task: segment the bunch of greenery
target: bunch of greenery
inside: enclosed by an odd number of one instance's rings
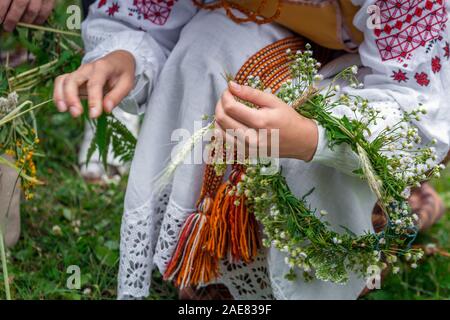
[[[33,198],[36,185],[43,184],[37,179],[36,158],[46,156],[39,148],[40,141],[35,113],[45,107],[52,106],[52,101],[49,96],[54,78],[61,74],[71,72],[80,66],[83,51],[79,34],[50,27],[30,25],[21,23],[12,35],[3,35],[0,44],[1,52],[13,52],[18,48],[25,48],[27,52],[25,61],[20,66],[10,66],[10,55],[6,53],[5,62],[0,65],[0,163],[10,167],[17,171],[21,180],[21,186],[25,197],[28,201]],[[134,151],[136,140],[126,127],[111,115],[102,115],[94,124],[97,128],[95,138],[89,152],[90,156],[97,148],[106,166],[106,159],[109,149],[123,161],[130,161]],[[5,293],[10,297],[7,279],[6,257],[3,242],[2,226],[0,226],[0,250],[5,278]],[[48,25],[53,25],[54,16]]]
[[[6,55],[6,63],[0,67],[0,155],[6,154],[15,161],[13,163],[5,158],[0,158],[1,163],[15,169],[19,174],[22,180],[22,188],[27,199],[32,199],[34,186],[39,183],[36,177],[36,167],[34,161],[35,156],[43,156],[38,149],[39,140],[35,112],[40,108],[50,105],[51,99],[38,100],[39,90],[60,73],[72,70],[80,63],[81,48],[69,38],[78,35],[73,33],[51,28],[20,24],[14,35],[6,38],[1,49],[7,51],[18,47],[28,49],[27,54],[37,67],[30,67],[30,63],[25,63],[21,66],[11,67],[9,54]],[[45,43],[44,47],[38,43]]]

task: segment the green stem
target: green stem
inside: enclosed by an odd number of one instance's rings
[[[57,64],[58,63],[58,59],[55,59],[55,60],[40,66],[34,68],[23,72],[15,76],[9,78],[8,81],[12,82],[18,79],[20,79],[28,75],[36,73],[40,73],[44,70],[49,68]]]
[[[17,75],[9,78],[8,81],[12,83],[14,82],[23,81],[23,79],[27,79],[30,77],[34,77],[37,75],[44,74],[54,66],[58,64],[59,61],[57,59],[38,67],[28,70]]]
[[[39,81],[35,81],[35,82],[30,85],[31,86],[23,87],[24,86],[15,87],[13,88],[15,92],[20,93],[24,92],[28,92],[38,84],[39,84]]]
[[[1,119],[0,121],[5,122],[5,123],[8,122],[8,119],[13,117],[17,114],[25,107],[28,105],[32,105],[32,102],[30,101],[25,101],[13,110],[8,114]]]
[[[23,82],[18,84],[14,84],[12,85],[12,89],[17,92],[21,92],[25,91],[24,88],[32,88],[38,84],[41,83],[39,82],[45,79],[45,77],[43,76],[36,76],[35,78],[30,80],[26,82]]]
[[[52,101],[51,99],[46,101],[45,101],[34,106],[24,111],[14,115],[13,117],[8,117],[8,116],[0,120],[0,127],[5,124],[17,118],[42,106],[51,102]]]
[[[20,27],[22,27],[30,29],[34,29],[42,31],[44,31],[72,36],[77,37],[81,37],[81,35],[79,33],[61,30],[47,27],[39,26],[31,24],[23,23],[19,22],[21,23],[16,24]]]
[[[9,282],[8,270],[7,268],[6,253],[4,240],[2,227],[0,224],[0,255],[2,263],[2,270],[3,274],[5,291],[7,300],[11,300],[11,296]]]

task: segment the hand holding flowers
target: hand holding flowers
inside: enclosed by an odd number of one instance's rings
[[[400,112],[394,123],[386,124],[386,117],[381,110],[357,94],[341,94],[335,81],[344,80],[354,89],[363,87],[356,78],[357,66],[346,68],[335,76],[330,85],[323,88],[318,88],[321,78],[317,71],[320,65],[313,57],[310,45],[305,45],[306,51],[287,52],[292,62],[290,66],[291,78],[282,85],[275,96],[263,91],[264,87],[256,77],[249,77],[246,81],[249,86],[237,86],[232,81],[216,106],[216,120],[195,133],[173,162],[165,169],[157,183],[160,188],[166,183],[189,150],[213,127],[218,127],[228,137],[226,130],[280,129],[280,157],[292,157],[308,161],[313,157],[317,146],[317,124],[324,128],[328,146],[331,150],[337,145],[345,144],[358,156],[360,168],[352,172],[366,180],[368,185],[375,194],[388,220],[387,226],[380,232],[357,235],[344,227],[341,233],[334,231],[323,217],[327,213],[310,207],[306,195],[299,199],[294,195],[281,172],[267,174],[267,168],[272,165],[262,158],[242,163],[235,155],[236,150],[226,148],[227,158],[231,155],[232,169],[227,182],[221,185],[219,195],[214,201],[213,208],[218,207],[216,201],[229,201],[229,206],[218,215],[215,210],[212,216],[234,217],[233,212],[245,210],[246,215],[254,215],[263,227],[264,236],[263,245],[283,251],[290,270],[286,278],[294,279],[300,268],[306,280],[313,278],[345,284],[352,272],[365,276],[373,266],[384,270],[389,264],[397,271],[399,258],[403,257],[415,267],[424,253],[411,247],[417,233],[416,219],[407,202],[409,188],[430,177],[439,174],[440,166],[435,164],[436,156],[432,143],[422,142],[418,130],[412,125],[427,111],[420,105],[410,111]],[[213,166],[216,176],[221,178],[226,171],[222,164],[221,141],[215,138],[211,144],[214,156]],[[247,134],[240,143],[248,145],[248,140],[256,141],[257,148],[264,147],[255,135]],[[176,276],[179,282],[185,284],[185,273],[171,272],[164,276],[171,279]],[[214,275],[214,268],[209,268],[205,265],[197,265],[197,272],[212,271],[207,275]],[[188,249],[202,256],[205,243]],[[337,108],[346,108],[348,116],[338,116],[333,111]],[[183,258],[174,257],[171,270],[177,270],[178,263],[183,262]],[[191,216],[208,220],[208,215],[201,211]],[[222,225],[220,234],[234,233]],[[256,239],[246,243],[247,248],[254,247]],[[201,228],[214,233],[217,227],[213,224],[211,228]],[[253,234],[254,229],[243,230],[241,234]],[[207,243],[216,243],[214,238],[205,237]],[[221,251],[213,257],[220,260],[223,255]],[[373,130],[378,124],[383,125],[381,130]],[[185,243],[179,243],[181,250],[185,250]],[[215,175],[209,170],[207,178]]]
[[[279,130],[279,156],[283,158],[295,158],[306,161],[311,160],[316,150],[318,137],[317,126],[314,121],[299,114],[291,107],[276,96],[272,94],[255,89],[249,86],[242,86],[230,80],[229,88],[225,90],[216,107],[216,113],[215,118],[219,127],[225,135],[227,130],[243,130],[246,134],[237,136],[238,139],[243,139],[237,144],[245,144],[247,149],[261,147],[260,143],[266,143],[266,140],[260,141],[257,132],[260,129],[267,129],[269,135],[274,130]],[[257,108],[251,108],[236,99],[237,98],[257,106]],[[267,143],[270,144],[271,139],[267,138]],[[266,147],[270,150],[270,145],[262,147]],[[235,138],[229,135],[226,135],[230,138]]]
[[[419,121],[426,110],[419,106],[410,112],[404,112],[396,123],[387,127],[372,138],[371,128],[386,119],[381,111],[359,96],[337,95],[340,90],[334,83],[340,78],[348,82],[353,89],[362,87],[356,78],[357,66],[350,67],[337,74],[331,85],[319,90],[317,86],[321,79],[317,70],[319,66],[308,46],[305,51],[296,53],[286,52],[292,58],[291,71],[292,79],[283,84],[277,94],[278,99],[265,93],[256,94],[255,90],[244,87],[245,95],[235,90],[231,93],[240,98],[258,104],[274,106],[265,115],[269,121],[264,123],[252,122],[257,126],[265,125],[280,128],[280,156],[290,156],[284,143],[292,144],[301,149],[307,139],[300,139],[318,131],[310,129],[300,130],[312,119],[325,128],[329,147],[345,143],[359,156],[361,167],[356,173],[364,177],[378,198],[390,222],[383,232],[358,236],[350,232],[339,234],[330,230],[326,222],[310,208],[305,198],[298,199],[291,193],[284,177],[279,173],[267,176],[261,172],[266,164],[248,165],[245,176],[236,188],[247,196],[247,205],[264,227],[264,245],[274,247],[286,253],[286,263],[292,268],[288,278],[295,278],[295,269],[300,268],[307,279],[314,277],[327,281],[346,283],[350,270],[364,275],[369,266],[376,265],[384,269],[388,263],[397,268],[397,256],[403,256],[414,265],[420,259],[423,252],[409,248],[417,232],[414,215],[407,204],[408,188],[433,175],[438,175],[441,168],[432,164],[436,157],[430,144],[423,144],[416,128],[412,124],[412,120]],[[234,120],[248,118],[256,122],[262,115],[254,113],[265,109],[255,110],[247,107],[247,111],[253,111],[253,116],[245,118],[242,111],[236,116],[237,105],[233,103],[224,107],[219,104],[215,115],[221,117],[221,106]],[[346,106],[353,114],[352,118],[335,116],[332,111],[339,106]],[[306,156],[294,151],[295,157],[306,160],[311,153]],[[232,122],[224,116],[225,120],[225,126]],[[254,83],[254,79],[249,79],[250,86]],[[286,114],[278,115],[277,110]]]

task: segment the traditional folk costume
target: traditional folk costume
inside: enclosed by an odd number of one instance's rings
[[[155,187],[155,181],[167,164],[176,141],[171,141],[172,132],[180,127],[194,133],[194,125],[204,114],[213,115],[217,100],[227,85],[222,76],[225,71],[235,75],[238,82],[250,75],[259,75],[274,91],[287,77],[285,51],[301,49],[305,43],[282,24],[331,49],[348,51],[340,54],[317,48],[318,58],[326,63],[320,72],[327,79],[350,65],[359,65],[359,79],[364,82],[364,89],[354,89],[342,85],[341,92],[354,93],[367,99],[386,114],[386,121],[373,128],[374,133],[397,121],[401,110],[410,110],[420,104],[429,112],[418,125],[425,142],[436,138],[437,162],[444,158],[450,146],[450,95],[445,88],[450,83],[448,14],[449,2],[444,0],[355,0],[351,3],[345,0],[281,1],[289,8],[276,16],[278,23],[237,23],[230,18],[231,1],[218,1],[226,4],[225,9],[201,10],[190,1],[99,0],[90,7],[89,15],[82,28],[87,52],[84,62],[93,61],[115,50],[127,50],[133,54],[137,62],[135,88],[120,106],[130,112],[146,112],[130,173],[121,232],[119,283],[119,298],[136,298],[148,296],[153,267],[165,274],[175,253],[183,225],[191,215],[202,208],[196,207],[200,192],[218,183],[204,178],[204,165],[183,165],[178,168],[170,185],[161,193]],[[373,231],[371,214],[376,198],[365,182],[351,172],[359,166],[358,157],[344,145],[330,149],[323,128],[319,127],[319,141],[315,157],[308,163],[292,159],[282,159],[281,164],[291,190],[300,197],[315,186],[315,190],[308,198],[311,206],[331,213],[325,218],[337,232],[342,232],[344,226],[357,234]],[[365,280],[353,275],[345,286],[316,280],[308,282],[299,279],[292,282],[284,278],[290,267],[284,263],[284,254],[273,248],[259,249],[253,258],[248,261],[224,258],[219,261],[219,274],[212,282],[224,284],[235,299],[356,299],[365,285]],[[380,15],[379,24],[368,23],[368,7],[377,4]],[[276,12],[276,1],[271,1],[260,11],[263,20]],[[304,21],[292,14],[294,7],[307,23],[292,27],[292,22]],[[259,4],[249,1],[247,13],[250,17]]]

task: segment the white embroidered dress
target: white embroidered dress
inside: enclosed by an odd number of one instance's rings
[[[176,142],[170,140],[173,130],[182,128],[194,131],[194,122],[200,120],[203,114],[213,115],[217,100],[227,85],[221,75],[224,70],[235,74],[249,57],[267,45],[292,34],[276,24],[258,25],[250,23],[238,25],[227,18],[222,11],[198,11],[189,0],[136,1],[114,0],[99,0],[91,6],[87,20],[83,23],[83,36],[86,46],[85,63],[99,58],[115,50],[128,50],[136,59],[136,87],[120,106],[125,110],[136,113],[146,111],[129,177],[121,232],[120,263],[118,291],[119,298],[138,298],[148,296],[152,271],[155,266],[163,273],[176,245],[179,231],[186,217],[193,212],[203,176],[203,165],[182,165],[176,172],[170,187],[161,194],[155,192],[153,184],[155,178],[164,168]],[[435,139],[439,162],[443,159],[450,146],[450,99],[449,30],[447,26],[449,3],[444,0],[353,0],[361,8],[354,20],[355,27],[364,32],[365,39],[357,54],[345,54],[323,67],[321,72],[327,79],[351,64],[360,65],[359,75],[365,86],[363,90],[342,87],[342,93],[357,90],[356,94],[367,98],[373,106],[381,109],[387,117],[386,121],[373,128],[374,132],[397,120],[400,110],[411,110],[421,104],[429,111],[417,125],[425,142]],[[342,232],[341,224],[356,233],[372,232],[371,213],[376,199],[365,182],[350,173],[358,166],[357,156],[345,145],[333,150],[328,149],[323,127],[319,129],[319,144],[312,162],[282,159],[281,164],[292,191],[300,196],[315,186],[315,191],[308,198],[312,207],[329,211],[327,219],[337,231]],[[346,286],[316,280],[307,283],[300,279],[292,282],[283,278],[289,268],[284,262],[284,254],[272,248],[261,253],[256,261],[248,265],[223,262],[219,282],[224,283],[236,299],[356,299],[365,285],[365,280],[352,276]],[[376,29],[369,28],[367,7],[374,4],[379,6],[381,14],[381,27]]]

